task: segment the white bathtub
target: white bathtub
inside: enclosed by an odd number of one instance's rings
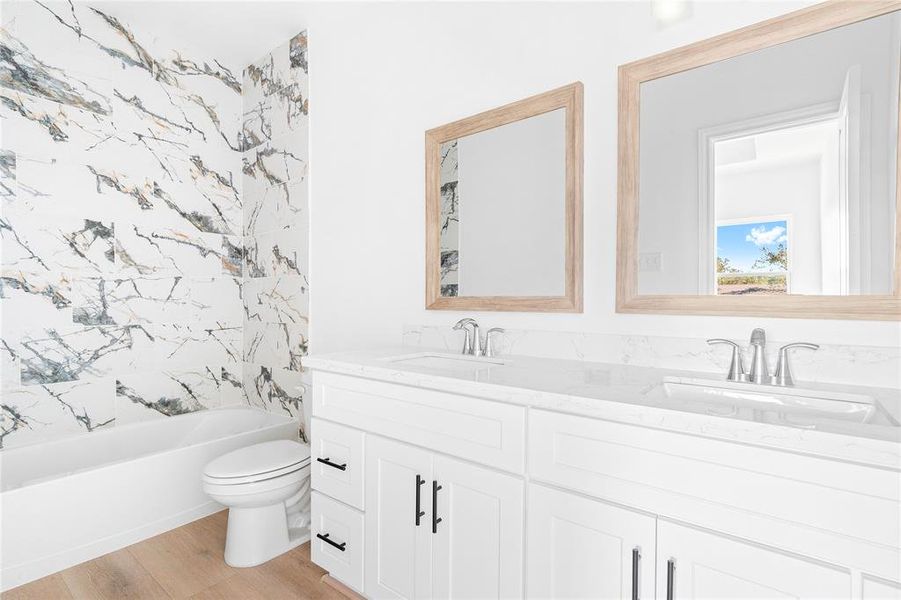
[[[208,461],[232,449],[268,440],[298,438],[298,423],[292,419],[251,408],[240,407],[210,410],[124,426],[44,443],[0,451],[0,590],[6,590],[104,554],[200,518],[222,508],[205,496],[201,488],[201,471]]]

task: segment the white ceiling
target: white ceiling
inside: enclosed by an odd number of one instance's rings
[[[260,58],[274,48],[285,42],[307,26],[304,7],[310,4],[296,0],[274,1],[270,0],[103,0],[83,2],[112,15],[142,31],[152,31],[161,41],[172,43],[174,47],[186,47],[214,56],[229,67],[242,68]]]

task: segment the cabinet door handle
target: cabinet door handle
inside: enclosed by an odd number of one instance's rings
[[[666,595],[666,600],[674,600],[675,558],[670,558],[667,562],[667,572]]]
[[[631,596],[632,600],[639,600],[639,583],[640,561],[641,556],[640,552],[640,548],[636,546],[632,551],[632,592]]]
[[[442,522],[442,519],[438,517],[437,511],[438,491],[442,489],[438,482],[433,480],[432,491],[432,532],[433,534],[437,533],[437,529],[438,523]]]
[[[324,458],[317,458],[317,462],[319,462],[339,470],[345,471],[347,467],[347,463],[340,464],[340,465],[330,461],[329,456]]]
[[[329,538],[330,534],[324,534],[317,533],[316,537],[321,540],[343,552],[346,550],[346,542],[341,543],[339,544],[335,542]]]
[[[421,518],[426,512],[421,510],[421,486],[426,482],[418,473],[416,476],[415,497],[415,509],[416,513],[415,520],[415,525],[419,527]]]

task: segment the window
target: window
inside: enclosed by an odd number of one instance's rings
[[[778,295],[790,293],[790,220],[786,217],[758,217],[736,221],[719,221],[716,227],[716,258],[715,262],[716,290],[717,295]]]

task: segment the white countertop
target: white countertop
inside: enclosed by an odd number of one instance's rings
[[[495,359],[477,359],[454,366],[432,367],[399,362],[397,358],[421,355],[448,355],[447,351],[404,347],[392,347],[375,350],[346,352],[306,357],[305,366],[312,369],[480,397],[490,400],[721,439],[824,456],[901,470],[901,427],[897,426],[901,416],[901,390],[847,385],[795,383],[797,388],[866,395],[877,401],[882,408],[869,423],[793,415],[788,422],[772,412],[734,409],[720,400],[716,403],[675,401],[663,393],[663,383],[678,378],[702,379],[720,383],[724,378],[715,374],[591,362],[518,356],[502,356]],[[505,363],[486,365],[484,360],[496,360]]]

